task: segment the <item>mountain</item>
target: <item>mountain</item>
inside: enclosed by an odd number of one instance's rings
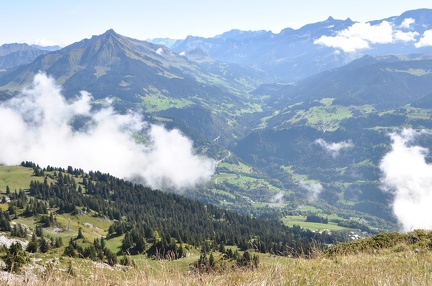
[[[317,74],[294,84],[264,84],[252,93],[266,102],[267,108],[251,133],[238,141],[233,151],[242,161],[254,167],[259,167],[274,178],[278,178],[286,190],[294,190],[297,196],[310,201],[312,194],[319,193],[318,197],[337,209],[349,209],[367,213],[383,218],[387,221],[396,222],[391,208],[394,197],[382,188],[383,171],[380,167],[381,160],[391,151],[391,134],[405,127],[423,131],[413,144],[428,148],[432,144],[430,116],[432,81],[432,54],[427,54],[410,55],[366,56],[342,67]]]
[[[58,45],[46,46],[37,45],[33,44],[34,45],[30,45],[33,47],[41,50],[50,51],[56,51],[61,49],[62,47]]]
[[[62,84],[64,95],[68,98],[74,97],[83,89],[91,93],[95,100],[103,99],[110,97],[115,99],[114,104],[119,108],[143,108],[145,112],[155,114],[162,113],[166,116],[174,117],[179,113],[192,114],[188,116],[188,121],[199,122],[202,118],[194,118],[190,109],[203,108],[208,111],[208,121],[221,121],[234,116],[238,110],[246,110],[252,108],[244,100],[248,92],[257,86],[262,77],[261,73],[253,69],[214,61],[200,62],[178,54],[166,47],[126,37],[109,30],[104,34],[80,41],[57,51],[51,52],[38,58],[30,64],[20,66],[2,75],[0,79],[0,89],[4,92],[12,94],[31,81],[36,73],[43,71],[56,79],[58,83]],[[227,140],[234,134],[239,133],[234,128],[217,127],[222,124],[213,124],[204,129],[209,138],[228,133]],[[212,112],[219,109],[218,113]]]
[[[196,150],[213,158],[218,162],[216,172],[209,183],[184,195],[244,213],[280,219],[287,215],[306,216],[312,213],[338,214],[337,220],[356,218],[356,223],[350,224],[363,227],[391,230],[397,229],[397,221],[392,209],[393,194],[382,190],[380,162],[391,149],[392,140],[388,135],[401,128],[425,129],[420,140],[421,146],[427,148],[432,142],[427,134],[432,131],[430,120],[432,56],[428,46],[420,47],[423,35],[428,31],[430,9],[405,12],[400,16],[367,23],[356,23],[350,19],[338,20],[331,17],[324,21],[307,25],[297,30],[285,29],[278,34],[267,31],[247,31],[233,30],[213,38],[190,37],[173,45],[173,50],[165,46],[129,38],[118,34],[112,30],[39,57],[29,64],[19,66],[0,74],[0,99],[12,97],[41,70],[52,76],[60,83],[67,98],[72,100],[83,89],[93,93],[95,109],[108,97],[114,98],[113,104],[117,111],[139,110],[149,122],[163,124],[169,129],[177,128],[194,141]],[[369,37],[363,39],[369,47],[349,52],[342,46],[332,46],[336,37],[351,38],[353,29],[366,29],[372,37],[377,28],[392,32],[386,42]],[[411,35],[414,40],[404,41],[400,39]],[[380,55],[387,51],[396,51],[399,53]]]
[[[315,100],[325,98],[335,98],[333,104],[338,104],[346,106],[355,105],[372,105],[376,108],[396,108],[416,101],[430,93],[432,89],[432,74],[431,70],[432,60],[432,54],[422,54],[424,55],[384,56],[378,57],[366,56],[339,68],[323,72],[291,85],[270,84],[264,85],[253,92],[255,96],[271,94],[270,103],[280,107],[289,105],[296,102]]]
[[[221,61],[241,64],[258,68],[266,72],[277,80],[292,81],[302,78],[312,73],[341,65],[342,64],[338,62],[347,63],[350,58],[343,55],[334,55],[331,49],[323,47],[315,47],[313,40],[317,33],[319,34],[328,33],[328,26],[335,26],[341,29],[347,27],[352,24],[351,20],[342,21],[329,18],[328,20],[303,27],[299,30],[286,29],[277,34],[275,34],[270,31],[245,31],[233,30],[217,36],[213,38],[205,38],[189,36],[182,42],[178,42],[172,47],[176,52],[186,51],[197,48],[201,48],[212,57]]]
[[[373,55],[423,53],[432,51],[430,44],[423,46],[419,44],[424,32],[432,28],[432,9],[420,9],[418,10],[408,11],[398,16],[372,21],[362,25],[349,19],[343,20],[338,20],[331,17],[324,21],[306,25],[297,30],[287,28],[278,33],[273,33],[269,31],[245,31],[233,30],[211,38],[189,36],[182,41],[177,41],[171,48],[178,52],[200,48],[217,60],[251,66],[261,69],[279,81],[294,82],[325,70],[339,67],[367,54]],[[360,49],[341,44],[342,42],[348,44],[353,37],[358,41],[363,41],[364,47]]]
[[[0,46],[0,69],[10,69],[14,67],[29,63],[35,60],[38,56],[43,55],[47,53],[47,51],[33,46],[29,46],[28,44],[19,44],[5,44]]]

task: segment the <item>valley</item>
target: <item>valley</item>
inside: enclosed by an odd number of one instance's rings
[[[185,279],[181,284],[197,284],[203,276],[207,284],[233,284],[262,281],[271,284],[287,281],[308,285],[319,275],[326,284],[380,283],[396,274],[389,268],[384,268],[381,280],[362,275],[350,277],[349,272],[373,262],[375,255],[417,283],[429,277],[430,232],[418,229],[430,229],[429,196],[432,135],[432,45],[426,43],[432,27],[432,9],[417,9],[396,16],[364,23],[333,18],[280,32],[232,30],[210,38],[190,36],[182,40],[158,39],[143,41],[120,34],[112,29],[63,47],[20,44],[0,45],[0,236],[11,244],[0,251],[9,274],[31,267],[37,267],[37,280],[56,284],[58,272],[68,279],[102,279],[106,285],[109,281],[147,279],[147,284],[163,279],[165,284]],[[354,30],[362,28],[389,33],[384,41],[361,35],[362,47],[348,47]],[[401,270],[404,259],[421,270],[409,274]],[[265,278],[267,273],[288,273]]]

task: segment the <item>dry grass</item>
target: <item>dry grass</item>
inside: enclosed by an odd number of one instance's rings
[[[99,285],[103,286],[122,285],[430,285],[432,281],[432,254],[427,251],[414,251],[407,249],[403,251],[377,255],[365,254],[338,256],[331,259],[322,257],[311,260],[261,256],[262,265],[256,270],[232,270],[222,273],[200,274],[193,274],[189,272],[171,267],[169,262],[161,262],[161,266],[156,269],[149,264],[143,265],[140,269],[104,268],[85,260],[82,265],[74,265],[74,275],[67,274],[66,269],[56,266],[49,271],[43,270],[33,271],[38,277],[32,277],[28,273],[3,282],[6,285]],[[28,279],[27,283],[24,279]]]

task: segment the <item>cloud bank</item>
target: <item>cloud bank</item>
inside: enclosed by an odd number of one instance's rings
[[[384,189],[394,194],[393,210],[404,231],[409,231],[415,229],[432,229],[432,165],[426,162],[425,157],[428,153],[428,149],[418,146],[412,145],[414,139],[421,133],[410,129],[406,129],[398,133],[394,133],[390,134],[392,142],[392,150],[384,156],[380,164],[382,175],[381,182]]]
[[[341,150],[349,148],[351,148],[355,145],[350,141],[344,141],[336,143],[329,143],[324,140],[325,139],[320,138],[316,140],[315,139],[315,143],[321,146],[324,151],[329,154],[334,158],[336,158],[339,154]]]
[[[23,161],[32,161],[42,166],[48,165],[65,168],[70,165],[76,168],[105,172],[123,178],[142,178],[151,188],[184,190],[209,180],[214,171],[215,165],[213,160],[196,155],[193,151],[193,143],[178,130],[168,131],[161,126],[146,124],[137,113],[117,114],[110,106],[94,112],[91,111],[91,95],[85,91],[69,105],[61,94],[60,87],[55,84],[54,80],[43,74],[37,74],[31,87],[22,91],[20,95],[0,105],[0,164],[16,165]],[[141,137],[145,144],[137,142],[137,137]]]
[[[432,46],[432,30],[426,30],[420,40],[415,45],[415,47],[419,48],[423,47]]]
[[[411,18],[406,18],[399,27],[393,27],[389,22],[385,21],[375,25],[371,25],[370,23],[356,23],[346,29],[339,31],[335,36],[322,36],[313,42],[316,44],[336,48],[348,53],[353,53],[359,51],[359,50],[370,49],[370,44],[386,44],[393,43],[397,41],[408,42],[415,42],[417,37],[419,36],[419,33],[411,30],[415,20]],[[420,45],[421,40],[414,46]]]

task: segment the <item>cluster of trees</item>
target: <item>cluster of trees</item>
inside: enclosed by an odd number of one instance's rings
[[[233,268],[237,267],[254,269],[259,267],[259,256],[255,255],[251,255],[247,250],[240,254],[237,250],[233,251],[230,247],[226,250],[221,248],[222,255],[220,259],[218,260],[215,259],[213,252],[207,253],[206,251],[202,251],[199,259],[192,265],[195,270],[201,273],[206,272],[224,271],[229,267]]]
[[[5,247],[5,251],[6,253],[4,257],[3,258],[3,262],[4,260],[6,266],[5,270],[11,272],[15,272],[19,271],[22,266],[26,264],[29,260],[29,258],[26,252],[23,248],[21,244],[22,243],[16,242],[11,244],[9,248]]]
[[[27,251],[31,253],[34,253],[38,251],[45,253],[54,248],[59,248],[63,245],[63,241],[61,237],[58,237],[54,239],[53,237],[46,238],[43,234],[42,227],[38,226],[35,231],[32,235],[31,241],[28,244],[26,250]]]
[[[65,249],[63,254],[66,256],[73,257],[88,258],[94,261],[102,261],[107,263],[112,266],[118,263],[118,259],[116,254],[106,247],[104,238],[97,239],[99,238],[94,239],[93,244],[86,247],[82,247],[82,246],[78,244],[77,239],[85,239],[80,229],[77,237],[74,239],[70,239],[68,246]]]
[[[34,231],[30,242],[28,243],[26,248],[24,249],[21,243],[17,241],[12,243],[9,247],[4,246],[5,254],[2,258],[5,264],[5,270],[13,272],[19,272],[21,268],[25,264],[30,261],[28,253],[34,253],[38,252],[44,253],[48,252],[51,248],[60,248],[63,244],[61,237],[55,238],[51,237],[47,238],[43,235],[42,228],[37,226],[35,233]],[[12,227],[11,231],[11,235],[18,236],[23,238],[27,237],[27,229],[20,224],[17,224]]]
[[[33,199],[34,198],[29,198],[23,190],[19,190],[19,192],[16,191],[12,193],[9,192],[9,196],[10,200],[9,204],[8,209],[9,214],[16,216],[16,210],[17,208],[21,209],[25,209],[23,214],[26,216],[31,216],[39,214],[48,214],[48,210],[47,205],[45,202]],[[4,197],[3,201],[7,200]]]
[[[326,217],[327,218],[317,215],[308,215],[306,218],[306,222],[313,222],[325,224],[328,224],[328,218]]]

